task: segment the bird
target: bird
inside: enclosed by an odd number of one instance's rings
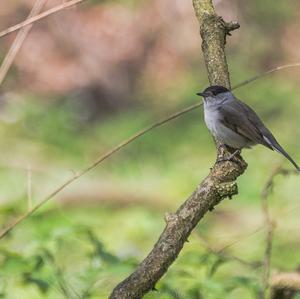
[[[260,144],[270,149],[278,152],[290,161],[299,172],[300,170],[299,166],[281,146],[271,132],[265,125],[253,109],[243,102],[236,98],[230,90],[223,86],[215,85],[207,87],[203,92],[196,93],[198,96],[202,96],[204,101],[204,117],[206,125],[214,137],[223,145],[225,145],[235,150],[233,154],[227,160],[231,160],[235,155],[240,153],[243,148],[250,148],[255,145]]]

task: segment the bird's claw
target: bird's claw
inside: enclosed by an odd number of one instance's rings
[[[241,152],[241,150],[237,149],[239,150],[235,150],[229,157],[225,158],[226,157],[218,158],[216,162],[216,163],[227,162],[225,161],[237,162],[237,160],[235,159],[237,155],[239,155]]]

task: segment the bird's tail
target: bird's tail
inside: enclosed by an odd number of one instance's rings
[[[293,160],[287,152],[276,142],[276,144],[273,143],[272,146],[272,148],[276,151],[280,153],[290,161],[294,166],[298,172],[300,172],[300,168],[297,163]]]

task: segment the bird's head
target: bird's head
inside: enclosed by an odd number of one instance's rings
[[[223,93],[230,92],[230,90],[222,86],[214,85],[215,86],[210,86],[208,87],[202,92],[197,93],[198,96],[201,96],[205,98],[210,97],[214,97],[218,95]]]

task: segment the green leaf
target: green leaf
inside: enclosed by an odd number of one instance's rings
[[[225,263],[227,261],[224,258],[220,257],[219,256],[215,262],[213,262],[213,263],[208,270],[208,276],[211,277],[215,274],[219,267]]]
[[[103,261],[109,264],[113,264],[120,263],[120,261],[118,257],[112,254],[105,250],[103,243],[101,242],[91,230],[87,230],[87,235],[94,248],[94,252],[93,255],[95,256],[99,256],[102,260]]]
[[[23,274],[23,282],[26,284],[32,284],[37,286],[40,291],[44,294],[46,294],[48,291],[50,287],[49,283],[46,281],[39,278],[34,278],[31,274],[31,273],[26,272],[24,273]]]

